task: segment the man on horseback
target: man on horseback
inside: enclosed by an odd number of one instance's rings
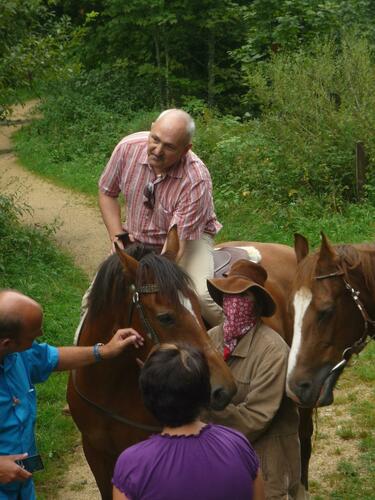
[[[171,109],[162,112],[152,125],[150,132],[139,132],[123,138],[116,147],[99,181],[99,204],[113,250],[115,241],[122,248],[122,242],[118,235],[124,231],[128,234],[130,241],[148,244],[162,251],[169,231],[172,227],[176,227],[179,241],[178,262],[188,273],[192,279],[199,297],[203,316],[211,326],[222,322],[222,309],[213,301],[207,290],[206,279],[213,278],[213,238],[221,228],[214,212],[211,177],[205,165],[191,150],[195,124],[190,115],[182,110]],[[121,191],[125,197],[126,221],[122,225],[121,218],[121,209],[118,198]]]

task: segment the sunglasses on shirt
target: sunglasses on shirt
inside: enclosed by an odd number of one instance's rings
[[[154,182],[150,181],[146,185],[143,192],[144,198],[145,196],[144,204],[147,208],[152,210],[154,208],[155,204],[155,191]]]

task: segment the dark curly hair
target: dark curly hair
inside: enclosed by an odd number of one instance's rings
[[[208,363],[203,353],[195,347],[177,343],[175,344],[161,344],[152,351],[141,371],[139,382],[145,406],[163,426],[174,427],[189,424],[195,420],[203,409],[209,406],[211,389]]]

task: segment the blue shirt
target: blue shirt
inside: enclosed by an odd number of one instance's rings
[[[6,355],[0,365],[0,455],[17,454],[26,452],[30,455],[37,454],[34,431],[36,415],[36,396],[34,384],[45,381],[56,367],[58,362],[58,352],[57,348],[44,344],[34,342],[31,348],[25,351]],[[18,497],[29,500],[36,497],[33,491],[33,482],[30,480],[25,482],[15,482],[5,485],[0,485],[0,499]]]

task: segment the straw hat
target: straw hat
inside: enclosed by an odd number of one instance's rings
[[[229,272],[225,278],[220,278],[207,280],[208,291],[215,302],[222,307],[223,299],[223,294],[239,294],[250,289],[253,292],[261,306],[261,316],[268,317],[273,315],[276,309],[276,305],[273,298],[269,292],[264,288],[264,284],[267,279],[267,272],[261,265],[245,259],[241,259],[233,263]]]

